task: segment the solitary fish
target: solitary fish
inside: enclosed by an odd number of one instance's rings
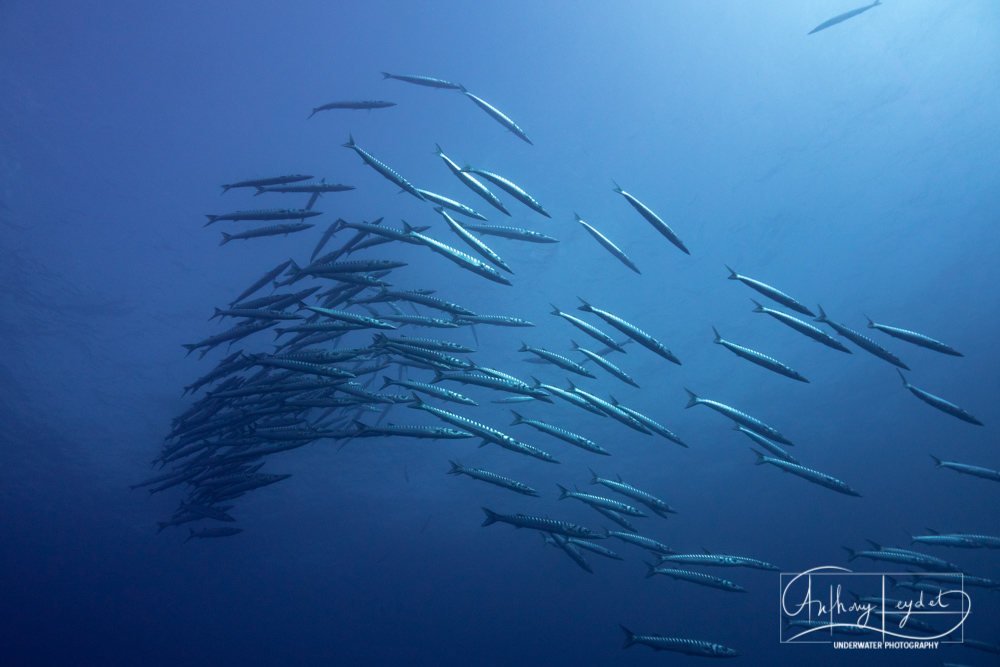
[[[541,204],[533,198],[525,191],[511,181],[495,173],[479,169],[474,169],[467,162],[462,169],[465,173],[471,173],[482,177],[501,188],[530,208],[543,215],[548,218],[552,218],[544,209]]]
[[[357,101],[342,101],[329,103],[313,109],[311,114],[307,119],[312,117],[315,113],[325,110],[347,109],[354,110],[368,110],[396,106],[397,103],[377,100],[359,100]]]
[[[355,186],[332,183],[326,183],[325,180],[318,183],[298,183],[268,186],[256,186],[257,191],[253,196],[257,196],[266,192],[287,193],[302,193],[317,194],[348,191],[356,189]]]
[[[497,109],[485,101],[469,92],[461,85],[460,90],[464,94],[472,101],[498,122],[514,134],[531,145],[534,145],[521,128],[508,117]]]
[[[626,254],[621,249],[595,228],[583,220],[574,212],[574,217],[601,245],[620,261],[636,273],[641,274],[638,268]]]
[[[913,543],[919,542],[924,544],[960,548],[968,548],[972,549],[985,548],[1000,549],[1000,537],[971,534],[942,534],[928,528],[929,535],[917,536],[910,536]]]
[[[678,569],[673,567],[659,567],[647,562],[648,571],[646,575],[647,578],[659,574],[665,575],[677,580],[686,581],[700,585],[714,588],[731,592],[746,592],[746,589],[736,583],[717,577],[699,572]]]
[[[969,475],[993,481],[1000,482],[1000,471],[985,468],[961,463],[943,461],[932,455],[930,456],[935,462],[935,468],[948,468],[960,473]]]
[[[961,357],[965,356],[948,345],[922,334],[882,324],[876,323],[866,316],[865,316],[869,323],[868,328],[877,329],[891,336],[910,343],[949,355]]]
[[[727,348],[738,356],[758,365],[771,371],[802,382],[808,383],[809,381],[796,371],[784,364],[770,357],[758,352],[723,339],[714,326],[715,339],[714,342]]]
[[[626,637],[623,648],[627,648],[635,644],[642,644],[650,647],[655,651],[663,650],[704,657],[723,658],[738,657],[740,653],[732,649],[715,643],[697,640],[665,637],[659,634],[647,635],[637,635],[623,626],[620,626]]]
[[[836,16],[822,23],[809,32],[810,35],[840,23],[869,10],[877,6],[881,5],[881,0],[875,0],[872,4],[861,7]]]
[[[633,196],[622,189],[615,182],[614,192],[621,194],[651,225],[673,244],[685,253],[690,255],[690,253],[684,244],[672,229],[655,213],[645,205]]]
[[[730,272],[728,279],[742,282],[753,289],[776,302],[804,315],[815,317],[815,315],[805,306],[795,299],[775,288],[754,279],[739,274],[727,265],[726,267]]]
[[[758,451],[750,448],[758,457],[754,465],[772,464],[785,472],[789,472],[809,481],[846,495],[857,497],[862,495],[845,483],[830,476],[808,468],[779,459],[766,456]]]
[[[230,234],[222,232],[223,239],[219,245],[224,245],[232,240],[243,240],[263,237],[285,235],[305,230],[315,226],[314,224],[306,223],[294,223],[292,224],[284,224],[262,227],[235,234]]]
[[[490,190],[471,175],[467,173],[445,154],[439,145],[435,144],[436,147],[435,154],[441,158],[456,177],[474,192],[500,211],[509,216],[510,214],[506,209],[503,204]]]
[[[215,528],[207,528],[196,532],[192,528],[188,537],[185,542],[189,541],[194,538],[214,538],[230,536],[243,532],[241,528],[219,527]]]
[[[826,315],[821,306],[819,306],[820,316],[815,318],[815,321],[827,323],[838,333],[868,352],[898,367],[907,370],[911,370],[899,358],[873,340],[855,331],[844,325],[831,320]]]
[[[538,492],[526,485],[509,478],[501,476],[497,474],[477,468],[470,468],[463,466],[460,462],[449,461],[452,467],[447,473],[454,475],[461,475],[463,474],[475,479],[508,489],[520,494],[534,497],[538,497]]]
[[[425,201],[423,197],[415,187],[395,171],[366,151],[361,148],[355,143],[351,134],[349,134],[349,141],[341,146],[355,150],[362,159],[367,164],[388,180],[401,188],[401,190],[411,194],[422,201]]]
[[[578,296],[578,298],[582,303],[578,310],[595,314],[606,322],[643,346],[671,362],[681,366],[681,363],[677,357],[657,340],[642,330],[621,318],[606,311],[594,307]]]
[[[831,336],[820,329],[810,324],[792,316],[763,306],[758,302],[752,299],[750,300],[757,306],[752,312],[757,313],[764,313],[770,315],[784,324],[816,341],[836,350],[851,354],[851,350]]]
[[[960,407],[946,400],[929,393],[910,384],[899,370],[896,369],[903,381],[904,387],[921,400],[935,408],[964,421],[977,425],[984,425],[979,420]]]
[[[261,210],[238,211],[219,215],[205,214],[209,221],[203,226],[208,226],[218,221],[271,221],[295,219],[302,219],[322,215],[321,211],[309,211],[302,209],[265,209]]]
[[[250,179],[230,184],[222,184],[223,195],[230,189],[234,188],[253,187],[262,187],[291,183],[308,180],[314,177],[311,175],[305,175],[296,174],[276,177],[256,179]]]
[[[381,72],[385,79],[393,79],[422,86],[443,89],[461,90],[464,88],[460,85],[444,80],[430,77],[414,75],[396,75],[385,72]]]

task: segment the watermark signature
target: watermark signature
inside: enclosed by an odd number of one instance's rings
[[[860,573],[836,566],[822,566],[800,573],[781,573],[780,578],[780,642],[785,643],[813,643],[832,644],[839,649],[936,649],[940,643],[961,643],[964,637],[963,626],[971,610],[971,601],[964,589],[963,575],[956,573]]]

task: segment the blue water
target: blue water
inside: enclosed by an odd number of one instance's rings
[[[704,548],[765,559],[789,572],[847,563],[842,546],[862,548],[865,538],[903,547],[924,528],[998,534],[998,485],[934,468],[928,455],[996,469],[1000,394],[998,267],[1000,191],[1000,6],[983,0],[891,2],[813,36],[806,32],[853,4],[824,0],[815,3],[631,2],[464,3],[1,3],[0,8],[0,578],[0,663],[7,665],[339,665],[682,664],[699,659],[622,646],[620,623],[638,632],[716,641],[741,651],[740,665],[935,665],[942,661],[987,666],[995,656],[965,648],[871,652],[779,644],[778,575],[750,570],[704,570],[746,586],[742,596],[645,575],[644,551],[607,540],[625,562],[590,556],[591,576],[529,532],[500,524],[481,529],[482,507],[550,516],[596,528],[609,523],[577,501],[557,501],[556,483],[590,491],[588,467],[648,490],[679,510],[668,519],[635,519],[642,532],[686,553]],[[180,390],[224,356],[216,349],[200,362],[179,347],[227,328],[206,318],[282,259],[307,260],[321,232],[335,218],[432,225],[431,236],[461,246],[429,206],[397,190],[342,146],[349,136],[417,185],[472,205],[495,223],[527,227],[561,239],[549,246],[487,238],[515,271],[513,287],[494,285],[420,248],[391,243],[363,255],[410,261],[389,278],[398,288],[425,288],[480,312],[528,318],[536,329],[478,327],[480,363],[562,385],[564,373],[524,362],[519,339],[563,353],[583,334],[549,313],[549,302],[575,314],[578,295],[631,321],[665,343],[684,363],[678,367],[633,344],[612,358],[643,387],[635,390],[606,375],[578,384],[648,414],[691,443],[688,450],[560,403],[514,406],[520,412],[580,432],[613,452],[601,458],[519,426],[486,390],[467,390],[482,406],[460,411],[554,454],[558,467],[470,441],[357,440],[338,452],[330,440],[271,457],[264,469],[295,476],[235,501],[240,536],[183,543],[187,526],[153,534],[178,505],[178,488],[151,497],[127,487],[146,477],[174,417],[191,405]],[[960,404],[986,424],[977,428],[932,409],[906,392],[892,366],[863,351],[836,353],[751,310],[754,291],[728,279],[724,264],[771,284],[878,340],[908,363],[913,384]],[[319,199],[317,227],[296,236],[219,244],[221,230],[250,228],[246,222],[202,226],[204,213],[305,204],[303,195],[219,194],[219,183],[301,172],[358,187]],[[685,411],[685,387],[758,416],[792,439],[800,462],[844,480],[864,495],[851,499],[753,462],[748,440],[704,406]],[[436,142],[454,159],[503,174],[529,191],[554,217],[544,219],[508,197],[509,220],[467,191],[432,154]],[[460,94],[381,80],[380,70],[456,80],[515,119],[535,144],[519,141]],[[711,341],[713,324],[727,338],[776,357],[811,380],[799,384],[741,360]],[[446,473],[449,458],[504,474],[540,490],[537,500]],[[943,356],[865,329],[865,316],[940,338],[966,355]],[[990,642],[1000,637],[1000,602],[975,589],[965,635]],[[690,258],[667,243],[612,189],[612,178],[660,214],[692,250]],[[932,547],[969,574],[1000,579],[1000,554]],[[644,273],[629,272],[572,221],[574,211],[618,242]],[[398,106],[369,112],[327,111],[305,121],[311,108],[339,99],[385,99]],[[388,421],[440,425],[432,417],[398,406]],[[248,339],[246,348],[269,352],[269,333]],[[894,565],[854,561],[862,571],[899,571]],[[442,335],[472,345],[468,329]]]

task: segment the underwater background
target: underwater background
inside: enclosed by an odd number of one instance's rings
[[[621,629],[717,642],[740,651],[742,665],[989,665],[995,655],[953,645],[925,651],[851,652],[779,643],[779,584],[776,572],[711,570],[748,588],[741,596],[646,574],[643,551],[614,543],[624,562],[593,558],[589,575],[530,531],[497,525],[481,529],[482,507],[572,521],[596,529],[608,523],[579,502],[558,501],[557,484],[590,492],[588,466],[607,478],[616,473],[679,510],[668,519],[643,519],[641,532],[687,554],[706,549],[768,560],[787,572],[847,563],[842,546],[861,549],[867,540],[903,547],[925,529],[1000,534],[998,484],[936,468],[928,455],[999,470],[1000,283],[1000,3],[973,0],[889,2],[812,36],[807,31],[854,5],[836,0],[760,3],[696,2],[32,3],[0,2],[0,663],[12,665],[517,664],[678,664],[699,658],[622,647]],[[290,256],[303,263],[334,218],[431,225],[429,235],[460,247],[432,207],[396,189],[341,146],[349,135],[416,185],[472,205],[492,220],[556,236],[558,245],[488,239],[514,269],[513,288],[491,284],[419,248],[394,243],[364,255],[409,261],[390,278],[398,288],[426,288],[478,312],[525,318],[536,328],[456,330],[440,335],[477,348],[477,362],[562,386],[565,374],[524,363],[519,341],[565,354],[581,333],[550,313],[550,303],[579,316],[577,296],[627,319],[664,342],[684,363],[679,367],[632,344],[614,359],[642,389],[603,376],[577,384],[616,398],[680,434],[688,450],[563,404],[512,407],[591,438],[613,453],[601,458],[523,429],[507,431],[559,456],[558,467],[473,441],[365,439],[338,446],[327,440],[269,458],[265,470],[294,476],[236,501],[240,536],[183,543],[187,526],[154,533],[178,503],[178,488],[154,495],[127,487],[147,477],[173,418],[192,404],[180,392],[226,354],[217,349],[199,361],[180,347],[229,327],[205,320],[267,270]],[[862,350],[840,355],[751,310],[757,293],[727,278],[726,264],[789,293],[887,346],[909,365],[908,381],[967,409],[986,425],[975,427],[933,409],[907,393],[893,367]],[[221,222],[205,230],[203,215],[256,207],[303,206],[302,195],[218,194],[221,183],[295,172],[358,188],[321,197],[316,228],[289,236],[218,245]],[[849,498],[754,462],[748,440],[704,407],[688,410],[684,388],[739,408],[782,430],[802,463],[845,481],[863,495]],[[432,153],[437,143],[454,159],[505,174],[546,206],[550,221],[511,201],[508,219],[471,197]],[[535,145],[516,139],[460,94],[381,79],[381,71],[432,76],[461,83],[517,121]],[[747,363],[713,343],[713,325],[728,339],[781,359],[811,380],[800,384]],[[447,474],[449,459],[499,472],[540,490],[538,500]],[[965,637],[1000,640],[1000,599],[975,589]],[[941,355],[867,330],[865,316],[944,340],[965,358]],[[679,253],[612,190],[613,180],[662,215],[692,252]],[[1000,552],[925,548],[981,577],[1000,579]],[[487,392],[469,390],[482,405],[462,413],[506,431],[512,415]],[[622,266],[573,221],[576,212],[626,250],[643,275]],[[331,100],[388,99],[398,106],[369,111],[308,111]],[[388,421],[439,426],[431,417],[395,405]],[[855,570],[898,572],[900,567],[856,560]],[[269,352],[270,335],[259,334],[246,348]]]

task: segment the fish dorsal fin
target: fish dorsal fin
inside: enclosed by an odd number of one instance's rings
[[[707,555],[712,555],[710,551],[707,549],[703,547],[701,547],[702,551]]]

